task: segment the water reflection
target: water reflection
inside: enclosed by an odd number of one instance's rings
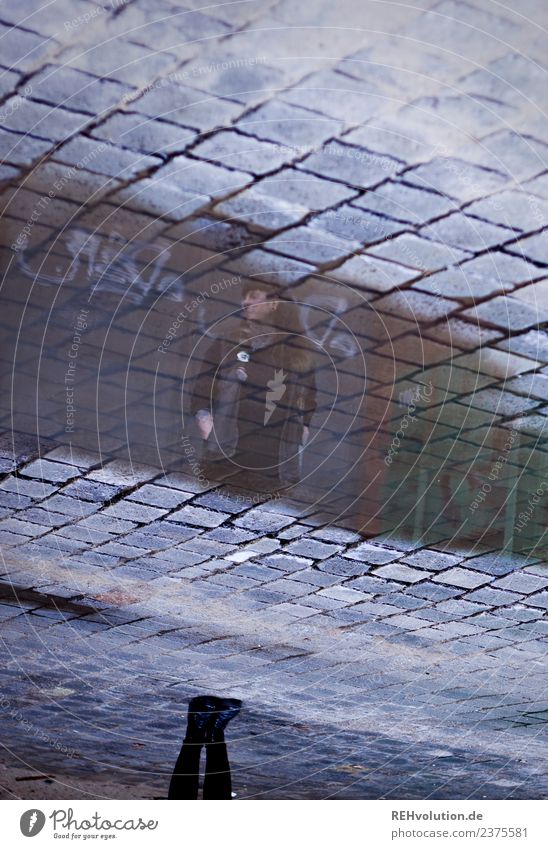
[[[229,722],[237,716],[241,708],[242,702],[236,699],[226,699],[213,696],[201,696],[189,700],[187,727],[182,747],[175,765],[169,788],[168,799],[193,800],[198,798],[199,790],[200,756],[205,747],[205,773],[202,796],[205,800],[227,800],[232,798],[231,773],[224,733]]]
[[[443,315],[422,317],[419,308],[407,309],[404,301],[383,296],[379,275],[390,275],[389,265],[364,260],[362,276],[357,256],[350,284],[336,271],[314,274],[308,265],[262,250],[241,228],[203,218],[178,224],[159,235],[113,227],[94,231],[75,225],[53,235],[38,227],[19,251],[3,250],[2,322],[4,341],[2,424],[5,428],[140,462],[272,492],[282,489],[304,507],[371,536],[381,533],[429,544],[446,541],[545,554],[547,459],[542,400],[503,393],[513,358],[497,342],[502,337]],[[8,240],[21,224],[7,221]]]

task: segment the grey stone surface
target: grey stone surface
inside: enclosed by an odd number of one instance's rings
[[[2,782],[6,795],[33,798],[164,798],[189,698],[208,691],[244,699],[244,708],[227,733],[238,798],[545,799],[545,753],[537,744],[548,710],[539,683],[545,651],[548,576],[543,552],[528,560],[494,538],[489,518],[504,509],[505,541],[544,478],[546,415],[546,201],[545,44],[537,30],[545,20],[538,3],[527,21],[523,10],[446,0],[420,6],[379,4],[365,12],[354,0],[299,8],[291,1],[179,7],[135,1],[109,7],[73,0],[38,8],[32,0],[22,0],[1,10],[2,65],[17,68],[1,77],[0,179],[12,181],[3,196],[2,260],[21,275],[14,283],[7,274],[2,291],[17,326],[26,312],[16,354],[21,377],[1,394],[0,535],[3,545],[1,615],[7,648],[3,694],[46,739],[4,710]],[[367,400],[343,448],[378,439],[364,461],[366,486],[342,524],[313,499],[323,494],[307,481],[306,510],[289,495],[276,499],[181,471],[179,337],[159,363],[156,347],[196,283],[189,272],[214,254],[220,274],[259,280],[277,278],[304,299],[315,294],[356,332],[358,353],[331,331],[317,343],[334,358],[346,392],[361,392],[355,358],[366,352]],[[77,414],[101,434],[101,450],[57,445],[64,423],[63,371],[73,320],[92,290],[91,313],[77,364],[79,402],[93,394],[93,405]],[[422,405],[398,454],[396,474],[374,479],[418,383],[431,380],[436,394]],[[31,252],[10,247],[41,199],[60,180],[54,204],[30,228]],[[237,288],[192,312],[183,330],[200,335],[214,309],[238,302]],[[540,498],[513,545],[534,547],[546,528]],[[146,427],[131,405],[153,395],[158,428]],[[139,464],[155,443],[171,457],[167,468]],[[324,458],[331,439],[313,424],[311,449]],[[413,534],[401,531],[398,508],[411,504]],[[487,480],[494,488],[480,511],[469,508]],[[12,391],[24,407],[19,435],[12,422]],[[513,501],[504,496],[526,466],[528,479]],[[37,441],[36,360],[44,394]],[[29,782],[21,764],[53,778]],[[102,352],[102,369],[88,367],[88,351]],[[57,738],[76,752],[73,759],[50,744]],[[470,540],[454,529],[465,518],[472,527]],[[346,397],[327,426],[339,428]],[[419,535],[422,511],[429,538]],[[130,459],[108,461],[130,448]],[[51,353],[53,378],[43,367]]]

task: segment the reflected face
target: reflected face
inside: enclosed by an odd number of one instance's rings
[[[277,308],[277,301],[270,300],[267,293],[260,289],[255,289],[247,292],[242,299],[242,306],[245,318],[250,321],[266,321]]]

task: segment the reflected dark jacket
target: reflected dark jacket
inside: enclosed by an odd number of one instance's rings
[[[221,335],[210,342],[204,351],[201,369],[194,382],[190,405],[193,414],[201,410],[212,412],[215,424],[215,440],[225,454],[242,447],[242,442],[257,435],[259,447],[261,437],[275,434],[279,442],[280,462],[296,452],[301,443],[303,426],[309,425],[316,408],[315,351],[312,343],[303,336],[270,330],[263,335],[249,332],[249,326],[243,321],[237,320],[223,323]],[[238,379],[236,370],[244,368],[248,376],[245,383]]]

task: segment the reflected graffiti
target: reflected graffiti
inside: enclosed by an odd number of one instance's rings
[[[184,274],[165,273],[166,264],[170,257],[169,241],[158,239],[153,246],[149,241],[129,241],[115,230],[107,236],[91,233],[81,228],[74,228],[67,231],[47,249],[43,246],[19,252],[17,256],[18,267],[25,276],[42,285],[58,286],[86,282],[91,288],[90,294],[105,292],[123,295],[128,301],[138,304],[163,296],[178,302],[183,300],[185,292]]]

